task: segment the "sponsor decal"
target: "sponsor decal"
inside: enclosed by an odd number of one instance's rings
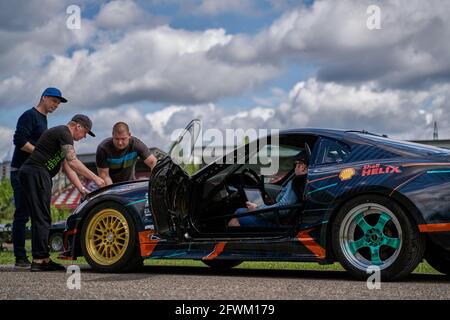
[[[372,164],[370,165],[364,165],[363,169],[362,170],[362,176],[368,176],[384,174],[397,173],[401,173],[402,171],[397,166],[385,165],[376,164]]]
[[[343,181],[351,179],[355,174],[355,169],[353,168],[346,168],[341,171],[339,175],[340,180]]]
[[[65,155],[63,151],[61,150],[59,151],[53,155],[53,157],[46,162],[45,165],[49,171],[51,171],[56,168],[59,164],[65,157]]]

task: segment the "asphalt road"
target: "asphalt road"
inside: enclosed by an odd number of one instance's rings
[[[208,300],[213,299],[265,299],[310,300],[322,299],[331,300],[338,299],[387,300],[394,299],[445,300],[450,299],[450,278],[440,275],[412,274],[409,278],[401,282],[381,283],[380,289],[368,290],[366,282],[356,281],[350,278],[344,271],[306,271],[234,269],[224,272],[215,271],[211,269],[198,267],[185,267],[145,266],[141,273],[125,274],[107,274],[95,273],[87,266],[82,266],[80,274],[80,289],[68,289],[67,282],[73,285],[78,283],[68,273],[60,272],[32,273],[28,271],[17,270],[12,266],[0,266],[0,300],[23,299],[90,299],[149,299],[153,300],[180,299]]]

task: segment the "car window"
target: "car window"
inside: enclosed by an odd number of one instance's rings
[[[316,159],[316,164],[332,164],[344,162],[349,156],[351,151],[349,146],[336,140],[327,138],[322,138],[321,140],[317,158]]]
[[[274,154],[273,152],[274,148],[278,148],[279,162],[278,171],[270,175],[264,176],[264,182],[267,183],[275,184],[283,179],[293,168],[293,164],[292,157],[300,152],[301,148],[293,146],[284,145],[276,146],[270,145],[266,145],[250,158],[248,163],[242,168],[250,168],[260,174],[260,168],[270,166],[270,164],[263,165],[262,163],[270,163],[270,159],[265,159],[266,155]]]

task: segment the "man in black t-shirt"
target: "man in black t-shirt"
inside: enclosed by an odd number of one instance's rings
[[[152,170],[156,164],[157,160],[150,152],[147,146],[139,139],[131,135],[128,125],[123,122],[118,122],[113,126],[112,137],[103,140],[98,146],[96,154],[96,163],[99,176],[103,178],[107,185],[118,182],[126,181],[135,179],[135,166],[139,156],[147,166]]]
[[[68,178],[82,194],[87,192],[78,178],[77,173],[93,181],[100,187],[104,185],[104,180],[93,173],[76,157],[73,143],[86,137],[86,133],[95,137],[91,130],[93,124],[87,116],[78,114],[74,116],[68,124],[54,127],[45,131],[38,141],[32,154],[19,170],[19,179],[22,189],[28,191],[25,195],[25,205],[30,213],[32,224],[32,247],[33,261],[31,265],[31,271],[46,271],[65,270],[65,268],[49,259],[48,237],[51,224],[51,218],[50,207],[52,191],[52,179],[59,171],[62,165]]]
[[[28,158],[34,149],[37,142],[44,131],[47,130],[47,115],[57,109],[60,103],[67,102],[59,89],[50,87],[44,90],[42,94],[38,105],[26,111],[19,117],[16,128],[13,140],[15,147],[11,164],[10,179],[14,194],[14,200],[15,208],[12,231],[12,237],[15,259],[15,266],[21,268],[29,268],[31,264],[28,259],[25,247],[25,226],[29,220],[30,214],[24,205],[24,192],[21,187],[18,176],[19,169]]]

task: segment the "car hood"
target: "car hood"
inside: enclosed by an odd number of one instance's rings
[[[146,180],[141,180],[122,182],[113,184],[96,190],[90,193],[82,199],[82,202],[86,200],[90,201],[91,200],[100,196],[107,195],[123,194],[125,192],[131,192],[135,190],[147,189],[149,180],[145,179]]]

